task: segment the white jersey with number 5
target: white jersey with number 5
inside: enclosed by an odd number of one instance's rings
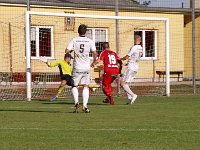
[[[80,70],[90,70],[90,62],[89,53],[96,50],[95,43],[90,39],[84,36],[78,36],[80,37],[76,37],[71,40],[67,48],[69,50],[74,50],[74,56],[73,69]]]
[[[128,65],[127,68],[131,70],[136,71],[138,70],[138,62],[141,57],[143,53],[142,46],[140,45],[134,45],[130,50],[128,54],[127,54],[129,57],[128,61]]]

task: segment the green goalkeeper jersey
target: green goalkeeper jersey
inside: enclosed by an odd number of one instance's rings
[[[69,65],[66,61],[62,60],[58,60],[56,61],[50,62],[50,66],[49,67],[61,66],[60,67],[63,75],[64,73],[64,75],[67,74],[71,76],[72,74],[72,67],[70,63]]]

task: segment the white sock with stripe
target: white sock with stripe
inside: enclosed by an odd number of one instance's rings
[[[79,102],[78,99],[79,96],[78,89],[77,87],[73,87],[72,89],[72,93],[73,99],[75,104]]]
[[[128,94],[132,97],[135,95],[131,90],[128,84],[124,84],[123,87],[123,88],[127,94]]]
[[[86,107],[87,109],[87,105],[89,98],[89,88],[88,87],[84,87],[82,92],[83,100],[83,107]]]

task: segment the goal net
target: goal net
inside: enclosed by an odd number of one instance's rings
[[[168,53],[169,47],[168,30],[168,19],[164,18],[133,17],[123,16],[108,16],[88,15],[76,14],[69,12],[65,13],[35,12],[30,11],[26,13],[26,20],[23,15],[8,22],[1,22],[0,30],[2,30],[3,38],[3,51],[0,51],[1,60],[0,81],[0,86],[1,90],[0,95],[0,99],[47,99],[56,94],[58,88],[60,83],[60,73],[58,67],[49,67],[44,63],[40,61],[40,57],[44,56],[51,62],[58,60],[63,60],[66,46],[73,37],[78,36],[77,29],[80,24],[86,24],[88,27],[86,35],[88,37],[95,41],[98,54],[102,51],[102,42],[109,42],[111,49],[118,52],[120,57],[125,56],[134,44],[134,36],[139,34],[142,38],[143,55],[139,63],[139,69],[137,74],[132,83],[130,83],[132,89],[139,95],[169,95],[169,70]],[[99,66],[95,68],[91,68],[91,81],[99,84],[101,77],[102,71]],[[70,87],[66,86],[60,95],[60,97],[71,97]],[[103,95],[102,89],[98,87],[95,91],[89,94],[96,96]],[[113,83],[115,93],[119,92],[119,88],[117,91],[117,82]],[[118,33],[116,33],[116,20],[118,20]],[[127,62],[125,60],[122,72],[125,70]],[[119,94],[124,95],[123,90],[121,89]],[[119,45],[118,51],[115,45]],[[119,44],[115,43],[118,38]]]

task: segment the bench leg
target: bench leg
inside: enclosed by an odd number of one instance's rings
[[[159,73],[159,81],[160,83],[161,76]]]
[[[164,74],[163,76],[163,83],[164,81]]]

